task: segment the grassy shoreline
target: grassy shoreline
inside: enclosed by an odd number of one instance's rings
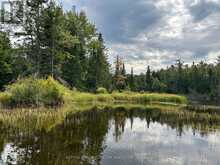
[[[104,111],[102,110],[112,111],[116,110],[123,111],[130,111],[135,110],[145,112],[153,113],[154,117],[154,113],[160,118],[165,115],[164,121],[166,118],[166,116],[172,116],[177,118],[181,121],[187,121],[193,120],[198,123],[210,123],[216,124],[216,128],[220,128],[220,115],[217,114],[215,115],[203,112],[203,113],[194,112],[186,110],[184,105],[172,105],[150,104],[111,104],[101,103],[97,104],[96,102],[88,104],[74,104],[63,107],[60,109],[53,109],[43,108],[35,109],[37,108],[29,109],[25,108],[21,109],[7,110],[0,110],[0,124],[7,128],[18,129],[24,132],[30,133],[30,132],[43,130],[45,131],[49,131],[55,127],[63,123],[74,114],[90,111]]]
[[[74,91],[71,90],[62,85],[51,77],[47,79],[39,79],[29,78],[17,81],[17,82],[11,85],[7,86],[5,92],[0,92],[0,109],[4,107],[11,108],[20,108],[24,107],[28,108],[33,107],[58,107],[69,104],[76,103],[95,102],[110,103],[108,104],[117,103],[121,103],[123,102],[140,104],[151,103],[183,104],[187,104],[188,102],[187,98],[184,96],[172,94],[158,93],[139,93],[135,92],[125,91],[121,93],[117,92],[97,94]]]
[[[0,93],[0,127],[7,130],[18,130],[28,135],[37,131],[50,131],[54,128],[65,123],[70,119],[71,121],[71,116],[80,113],[88,111],[98,111],[107,110],[109,113],[111,110],[128,111],[133,111],[133,110],[152,114],[152,117],[164,121],[169,122],[168,119],[176,120],[177,119],[182,122],[194,125],[200,125],[205,122],[207,125],[211,123],[220,129],[220,117],[219,113],[207,111],[186,109],[189,107],[187,98],[185,96],[161,93],[138,93],[126,91],[121,93],[117,92],[97,94],[73,91],[63,86],[53,79],[50,78],[45,80],[42,79],[38,80],[28,79],[20,81],[12,85],[7,87],[5,92]]]
[[[76,92],[72,94],[72,98],[68,100],[70,100],[76,103],[79,102],[95,102],[114,103],[137,103],[141,104],[150,103],[154,103],[181,104],[187,104],[188,102],[186,97],[184,96],[172,94],[152,93],[146,93],[126,92],[118,93],[120,92],[114,92],[110,94],[100,94],[84,93]]]
[[[181,109],[187,105],[188,101],[186,97],[180,95],[160,93],[140,93],[125,91],[121,93],[117,92],[97,94],[74,91],[70,90],[51,78],[45,79],[37,79],[30,78],[21,80],[7,87],[5,92],[0,93],[0,122],[8,127],[15,127],[25,131],[26,130],[49,130],[65,121],[65,118],[70,115],[78,112],[87,111],[92,109],[101,110],[108,108],[113,110],[122,107],[128,110],[130,109],[159,110],[174,113],[181,113]]]

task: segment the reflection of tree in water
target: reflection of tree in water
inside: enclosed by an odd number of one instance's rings
[[[124,129],[127,116],[126,115],[126,111],[118,110],[120,111],[116,111],[114,115],[114,119],[115,123],[114,122],[115,126],[115,131],[114,135],[115,137],[115,141],[117,142],[119,141],[121,137],[124,132]]]
[[[184,130],[187,130],[192,129],[193,133],[199,132],[201,136],[203,136],[207,135],[210,131],[214,131],[220,125],[220,121],[215,118],[215,115],[211,116],[207,114],[203,113],[199,113],[197,114],[187,111],[181,111],[177,112],[167,111],[156,109],[144,109],[134,108],[127,110],[121,107],[116,109],[115,116],[114,115],[115,123],[115,129],[116,141],[118,141],[123,133],[125,124],[127,117],[130,121],[131,125],[131,129],[132,129],[133,121],[134,118],[140,118],[141,120],[145,119],[148,128],[150,127],[150,123],[158,122],[163,125],[164,124],[165,124],[176,130],[178,136],[182,136]]]
[[[178,136],[182,136],[184,130],[192,129],[194,134],[197,132],[199,132],[201,136],[205,136],[206,135],[211,131],[217,130],[215,129],[220,125],[220,121],[215,119],[215,116],[212,116],[212,117],[206,114],[197,114],[186,111],[181,111],[178,113],[172,113],[172,111],[168,112],[163,112],[163,110],[147,110],[146,113],[146,121],[149,128],[151,122],[158,122],[161,124],[165,124],[169,126],[173,129],[176,129],[177,133]],[[135,112],[138,114],[141,112]]]
[[[77,114],[71,117],[66,118],[66,120],[63,124],[58,126],[47,133],[45,131],[37,132],[31,135],[22,135],[22,132],[17,131],[7,140],[13,142],[17,149],[18,157],[17,164],[40,164],[44,165],[49,164],[74,164],[78,165],[80,162],[86,165],[92,163],[99,164],[100,158],[105,146],[103,144],[106,134],[108,130],[108,113],[95,111]],[[1,134],[0,138],[3,136]]]
[[[47,132],[43,130],[33,132],[25,133],[18,129],[11,129],[0,127],[1,134],[0,135],[0,150],[3,151],[6,143],[13,143],[13,148],[17,154],[17,164],[38,164],[42,165],[51,164],[66,164],[77,165],[81,163],[84,164],[99,164],[104,150],[106,146],[104,146],[105,138],[109,128],[109,124],[112,118],[114,121],[114,130],[115,142],[119,141],[124,132],[126,121],[130,120],[131,126],[131,130],[135,118],[139,118],[146,121],[148,128],[152,122],[157,122],[161,124],[165,124],[177,131],[177,135],[180,136],[183,134],[183,130],[192,129],[196,134],[199,130],[202,136],[208,135],[209,131],[220,125],[219,120],[214,120],[206,115],[202,114],[195,115],[194,113],[185,112],[177,113],[168,112],[154,109],[146,109],[132,108],[128,110],[125,108],[117,108],[114,110],[93,110],[68,116],[63,124],[59,125]]]

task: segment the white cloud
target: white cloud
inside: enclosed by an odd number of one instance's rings
[[[145,72],[148,64],[154,69],[158,69],[173,64],[177,58],[180,58],[187,63],[191,63],[194,61],[205,60],[209,62],[214,62],[216,57],[220,51],[220,24],[219,20],[220,16],[220,0],[136,0],[138,1],[130,0],[91,0],[78,0],[74,1],[70,0],[56,0],[62,3],[65,9],[71,9],[74,4],[78,10],[82,9],[86,11],[91,22],[96,24],[99,31],[103,33],[107,46],[109,49],[109,58],[112,64],[115,59],[116,55],[122,56],[126,62],[127,70],[130,71],[130,67],[134,67],[135,73]]]
[[[209,52],[207,58],[207,62],[212,63],[214,63],[218,61],[216,60],[220,55],[220,51],[215,51],[217,52]]]

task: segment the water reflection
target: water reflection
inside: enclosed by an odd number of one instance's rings
[[[218,121],[206,119],[200,116],[189,117],[185,114],[171,113],[165,113],[159,110],[149,110],[133,109],[128,111],[123,108],[118,108],[114,110],[98,110],[94,109],[90,111],[67,116],[65,121],[48,132],[43,130],[39,131],[31,132],[27,134],[18,129],[12,129],[1,127],[0,143],[1,157],[0,164],[39,164],[45,165],[50,164],[52,165],[57,164],[61,165],[65,164],[76,165],[81,164],[85,165],[90,164],[103,164],[105,165],[120,164],[132,165],[137,164],[151,164],[168,165],[172,164],[176,165],[181,164],[181,165],[202,164],[216,165],[220,164],[220,132],[217,128]]]

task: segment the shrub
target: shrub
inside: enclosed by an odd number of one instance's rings
[[[4,106],[5,105],[9,105],[10,103],[10,97],[11,99],[10,95],[11,94],[9,94],[5,92],[6,93],[0,93],[0,107]]]
[[[53,79],[50,77],[46,80],[41,80],[40,95],[40,102],[44,104],[45,105],[59,105],[63,103],[64,101],[64,92],[66,89]]]
[[[41,106],[39,105],[48,106],[55,106],[60,105],[64,103],[64,95],[67,90],[66,88],[53,79],[53,78],[49,77],[48,79],[39,79],[29,78],[17,81],[17,82],[7,87],[5,92],[0,95],[0,101],[3,106],[19,107],[34,106]]]
[[[107,94],[108,92],[106,89],[106,88],[101,87],[97,89],[96,92],[98,94]]]
[[[158,78],[154,78],[156,79],[153,79],[152,87],[153,91],[165,92],[167,89],[167,88],[166,84],[165,84],[161,82],[160,81]]]

